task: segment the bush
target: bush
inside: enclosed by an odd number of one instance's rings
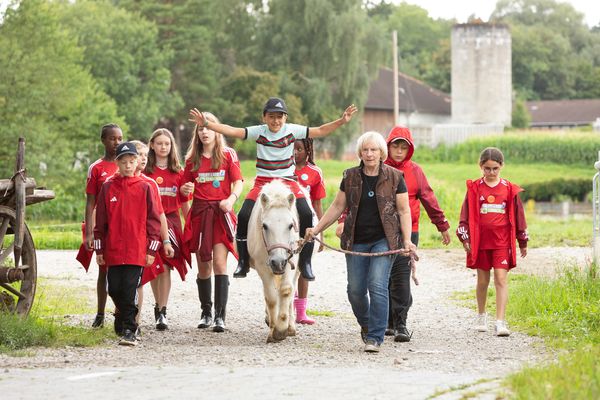
[[[574,201],[585,201],[587,196],[592,190],[592,185],[591,180],[585,179],[564,179],[561,178],[548,181],[523,185],[525,191],[519,194],[523,202],[531,199],[537,201],[552,201],[557,199],[557,197],[566,197]]]

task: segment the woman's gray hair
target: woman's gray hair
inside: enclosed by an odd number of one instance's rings
[[[381,156],[381,161],[386,161],[388,154],[388,150],[386,142],[382,135],[378,132],[374,131],[369,131],[364,133],[357,139],[356,148],[356,152],[359,159],[362,160],[361,155],[361,151],[365,142],[372,141],[379,147]]]

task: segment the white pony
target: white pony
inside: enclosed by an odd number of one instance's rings
[[[249,219],[248,232],[248,248],[250,266],[255,269],[262,280],[266,306],[266,321],[269,326],[269,333],[267,343],[283,340],[288,336],[295,336],[296,332],[295,319],[293,315],[293,298],[299,275],[299,268],[292,270],[292,266],[297,265],[297,257],[294,253],[299,238],[298,225],[298,216],[295,203],[295,196],[281,180],[274,180],[263,187]]]

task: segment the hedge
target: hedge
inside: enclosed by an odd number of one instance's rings
[[[563,179],[561,178],[548,181],[529,184],[523,186],[524,192],[520,193],[520,197],[524,202],[530,199],[537,201],[550,201],[555,200],[560,197],[567,197],[574,201],[585,201],[587,196],[592,190],[592,184],[591,180],[585,179]]]

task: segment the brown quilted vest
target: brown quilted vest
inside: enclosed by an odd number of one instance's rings
[[[390,250],[395,250],[401,247],[402,241],[399,218],[396,205],[396,190],[402,177],[402,173],[396,169],[387,165],[380,163],[379,173],[375,189],[376,198],[380,217],[384,231]],[[341,247],[345,250],[351,250],[354,240],[355,224],[360,200],[362,192],[362,175],[361,177],[362,161],[360,166],[351,168],[344,171],[344,186],[348,211],[341,238]]]

